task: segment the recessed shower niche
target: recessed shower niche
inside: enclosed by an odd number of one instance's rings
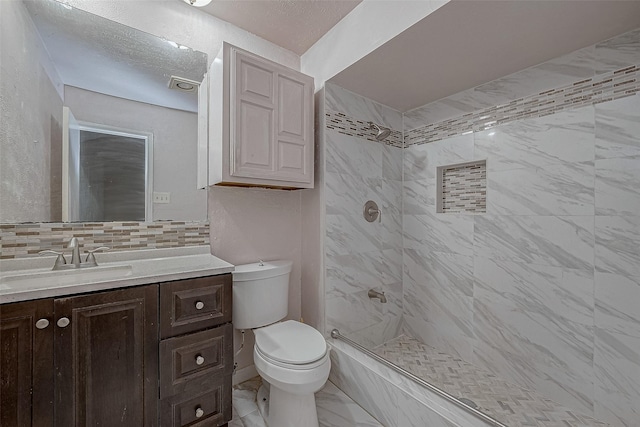
[[[475,214],[482,213],[486,213],[486,160],[476,161],[450,165],[446,165],[437,167],[437,182],[436,213],[470,213]]]

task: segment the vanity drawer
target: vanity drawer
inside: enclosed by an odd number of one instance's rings
[[[160,285],[160,311],[161,315],[160,322],[161,338],[166,338],[212,327],[225,323],[231,322],[232,300],[232,281],[231,274],[183,280],[165,283]]]
[[[233,372],[233,328],[230,323],[216,328],[179,337],[163,340],[160,344],[160,397],[163,398],[168,396],[185,392],[191,392],[210,388],[212,383],[217,378]]]
[[[180,427],[184,426],[197,427],[216,427],[225,425],[232,417],[231,394],[232,374],[218,376],[211,388],[203,390],[197,393],[184,393],[169,397],[161,400],[161,427]]]

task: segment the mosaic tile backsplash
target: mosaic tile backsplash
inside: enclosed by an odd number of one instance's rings
[[[341,112],[335,112],[330,110],[326,110],[326,128],[335,130],[339,133],[346,135],[362,138],[374,142],[379,142],[388,145],[401,148],[403,147],[403,137],[402,132],[392,129],[390,136],[381,142],[376,139],[377,130],[371,128],[369,122],[353,118]],[[381,127],[385,126],[377,124]]]
[[[528,118],[541,117],[584,106],[597,104],[633,95],[640,91],[640,65],[633,65],[557,88],[543,91],[534,95],[517,99],[506,104],[493,106],[457,117],[410,130],[404,134],[405,147],[442,140],[452,136],[481,131],[511,122]]]
[[[77,237],[82,251],[107,245],[112,251],[208,245],[209,241],[209,222],[162,221],[150,223],[130,222],[55,223],[0,224],[0,259],[22,258],[38,256],[38,252],[44,250],[67,251],[68,241],[73,237]]]
[[[485,213],[487,204],[486,189],[486,161],[480,161],[469,164],[446,166],[440,168],[441,197],[438,212],[447,213]]]

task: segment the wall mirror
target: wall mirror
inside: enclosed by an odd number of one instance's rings
[[[2,39],[2,79],[11,83],[2,86],[3,114],[22,108],[32,102],[37,113],[2,118],[10,129],[0,135],[2,190],[0,196],[0,222],[101,221],[203,220],[207,218],[207,192],[196,187],[196,169],[198,134],[198,91],[207,69],[207,55],[167,39],[157,37],[53,0],[3,1]],[[15,63],[16,70],[37,68],[36,74],[25,84],[23,73],[11,73],[11,62]],[[51,95],[43,95],[45,85],[54,88]],[[40,128],[45,130],[39,134],[31,134]]]

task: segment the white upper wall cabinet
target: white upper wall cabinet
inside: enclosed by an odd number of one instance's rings
[[[208,156],[208,185],[218,185],[258,186],[280,188],[313,188],[314,141],[313,100],[313,78],[228,44],[224,43],[220,53],[213,63],[209,74],[209,133]],[[200,165],[206,164],[206,160],[200,158]]]

